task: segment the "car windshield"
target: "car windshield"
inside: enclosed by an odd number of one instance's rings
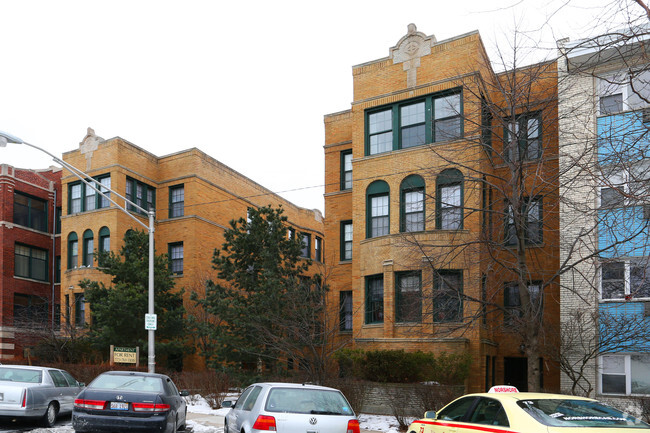
[[[89,386],[89,388],[98,389],[103,389],[126,390],[133,391],[156,392],[162,392],[163,388],[161,379],[156,377],[137,376],[129,375],[123,375],[105,374],[97,377]]]
[[[0,367],[0,381],[20,382],[29,383],[40,383],[42,379],[42,371],[38,370],[26,369],[22,369],[6,367]]]
[[[266,403],[265,410],[269,412],[300,413],[307,414],[342,415],[351,416],[353,412],[344,396],[338,391],[303,388],[273,388],[269,393]]]
[[[518,405],[538,421],[548,426],[572,427],[596,427],[641,428],[650,429],[649,425],[630,415],[596,401],[565,399],[535,399],[518,401]]]

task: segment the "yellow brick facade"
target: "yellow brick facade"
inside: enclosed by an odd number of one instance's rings
[[[474,360],[467,386],[468,391],[483,391],[487,385],[504,383],[504,358],[522,358],[518,346],[508,343],[510,337],[496,333],[478,319],[470,326],[457,326],[453,323],[432,323],[431,319],[409,324],[397,320],[395,278],[401,272],[420,271],[423,304],[431,302],[435,269],[462,271],[463,307],[464,318],[480,316],[480,303],[470,299],[482,299],[482,275],[487,272],[486,250],[478,247],[482,221],[481,212],[483,196],[478,182],[465,182],[463,193],[464,220],[462,230],[436,230],[436,182],[445,169],[456,168],[466,180],[490,169],[485,152],[477,145],[481,132],[481,95],[492,96],[482,83],[499,79],[492,70],[478,31],[443,41],[419,33],[412,24],[408,32],[389,52],[389,57],[353,67],[353,101],[350,109],[325,116],[325,229],[329,255],[334,263],[330,279],[330,313],[334,319],[341,314],[341,292],[352,292],[353,314],[352,329],[339,331],[340,343],[363,350],[388,349],[420,350],[435,353],[468,351]],[[408,100],[462,88],[462,138],[372,154],[368,150],[368,112],[379,107],[390,107]],[[424,202],[425,230],[406,234],[400,231],[400,189],[405,177],[415,174],[421,176],[425,184]],[[384,181],[389,187],[389,234],[376,237],[367,235],[369,185],[378,180]],[[367,279],[374,276],[383,277],[383,319],[377,323],[367,323]],[[353,221],[352,260],[342,260],[342,221]],[[341,188],[342,152],[352,151],[352,189]],[[545,389],[553,389],[559,381],[558,369],[551,365],[544,374]],[[558,315],[555,305],[549,301],[548,315]],[[551,257],[555,252],[546,249],[542,255]],[[542,266],[555,267],[555,261],[547,261]]]
[[[155,189],[155,251],[157,255],[167,253],[169,243],[183,242],[183,274],[175,277],[176,289],[185,288],[184,304],[187,309],[193,308],[190,296],[192,291],[203,292],[205,278],[217,278],[211,264],[213,250],[223,245],[223,234],[232,219],[245,218],[249,207],[282,206],[291,226],[298,232],[310,233],[312,242],[310,257],[314,258],[314,241],[316,237],[324,240],[323,218],[319,211],[300,208],[195,148],[164,156],[156,156],[118,137],[107,140],[89,134],[77,149],[63,154],[63,160],[93,177],[110,175],[110,188],[125,197],[128,177]],[[129,229],[144,229],[123,211],[113,205],[106,208],[70,213],[70,185],[79,180],[68,171],[64,171],[62,184],[63,206],[61,255],[62,259],[61,308],[62,321],[75,316],[74,296],[82,292],[77,283],[84,278],[110,283],[110,277],[95,269],[96,263],[89,267],[82,266],[83,233],[89,230],[93,233],[95,250],[99,244],[99,232],[104,226],[110,230],[110,249],[117,252],[121,247],[124,234]],[[170,187],[184,185],[184,216],[170,217]],[[79,255],[77,266],[68,266],[68,240],[73,232],[78,237]],[[184,369],[200,369],[204,367],[202,359],[195,355],[184,360]],[[147,226],[148,217],[130,212]],[[85,322],[91,320],[90,312],[86,307]],[[118,204],[123,205],[125,200],[112,196]],[[141,322],[144,328],[144,318],[133,318]]]

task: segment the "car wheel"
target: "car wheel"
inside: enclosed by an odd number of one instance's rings
[[[50,402],[44,415],[42,421],[43,426],[47,427],[51,427],[55,424],[58,413],[58,408],[55,402]]]

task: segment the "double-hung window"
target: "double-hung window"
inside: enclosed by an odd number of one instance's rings
[[[48,268],[48,251],[41,249],[21,244],[15,244],[14,268],[15,266],[14,274],[19,277],[29,278],[41,281],[48,281],[48,276],[47,272]]]
[[[437,177],[437,190],[436,205],[437,211],[436,224],[438,229],[447,230],[457,230],[463,228],[463,175],[458,169],[446,169]]]
[[[301,257],[305,258],[309,258],[312,256],[310,255],[311,249],[311,235],[308,233],[301,233],[302,246],[301,253]]]
[[[85,319],[85,299],[83,293],[74,293],[75,315],[75,326],[84,326],[86,322]]]
[[[400,118],[401,124],[400,139],[401,147],[405,148],[422,145],[426,143],[426,125],[425,102],[423,101],[407,105],[400,106]]]
[[[68,184],[68,213],[71,214],[109,207],[111,202],[108,199],[110,195],[111,180],[110,175],[101,175],[88,180],[92,187],[83,182],[79,181]],[[97,190],[101,191],[106,196],[102,196]]]
[[[93,267],[94,238],[92,230],[86,230],[83,235],[83,246],[82,265],[88,267]]]
[[[540,158],[542,153],[541,142],[542,138],[541,121],[541,115],[538,113],[528,113],[506,121],[507,126],[504,130],[504,154],[507,161],[535,160]]]
[[[13,219],[14,223],[20,225],[41,231],[48,231],[47,222],[48,218],[47,217],[47,201],[15,191],[14,194],[14,212]]]
[[[601,299],[606,300],[645,299],[650,298],[650,264],[648,256],[624,261],[620,260],[605,261],[601,263]]]
[[[460,138],[462,135],[461,93],[455,93],[448,95],[434,98],[434,123],[433,132],[434,132],[433,141],[438,142]]]
[[[400,272],[396,274],[395,284],[396,292],[396,306],[395,310],[396,318],[396,322],[400,323],[409,322],[421,322],[422,304],[421,281],[421,271],[414,272]]]
[[[646,353],[638,353],[634,354],[611,354],[600,356],[599,376],[600,380],[600,393],[605,394],[636,395],[646,395],[650,394],[650,354]]]
[[[183,242],[178,242],[169,244],[169,251],[170,269],[172,274],[177,275],[182,275],[183,271],[184,249]]]
[[[366,155],[374,155],[398,149],[403,149],[422,145],[429,143],[439,142],[461,138],[463,134],[462,109],[462,94],[460,88],[449,91],[441,92],[373,109],[366,112]]]
[[[317,236],[315,236],[314,243],[314,257],[317,262],[322,262],[323,258],[322,254],[323,254],[322,248],[323,242],[321,238]]]
[[[389,188],[387,183],[383,181],[375,181],[367,188],[367,237],[370,238],[387,235],[390,231],[389,206]]]
[[[352,331],[353,325],[353,310],[352,295],[352,291],[341,291],[340,294],[339,315],[340,331]]]
[[[508,207],[507,212],[506,231],[505,236],[507,245],[517,245],[517,240],[516,223],[515,219],[519,218],[520,222],[523,226],[523,233],[525,244],[540,244],[543,240],[543,207],[541,198],[528,198],[522,206],[519,215],[515,215],[512,205]]]
[[[148,211],[155,209],[155,189],[151,186],[127,176],[125,198],[134,203],[140,207]],[[128,209],[135,212],[144,213],[140,210],[131,205],[127,205]]]
[[[517,319],[523,317],[524,312],[522,308],[521,299],[518,284],[516,283],[510,283],[505,285],[504,290],[504,307],[505,311],[504,318],[504,324],[509,327],[517,325]],[[541,284],[534,282],[532,283],[528,283],[526,287],[527,288],[530,300],[530,306],[526,306],[533,313],[541,320],[541,314],[543,306],[543,300],[541,296]]]
[[[383,275],[372,276],[366,277],[366,297],[365,324],[383,323],[384,319],[384,282]]]
[[[352,260],[352,252],[353,230],[352,221],[342,221],[340,225],[340,259],[345,261],[346,260]]]
[[[68,264],[67,269],[73,269],[78,267],[78,253],[79,255],[78,249],[79,245],[78,244],[78,237],[75,232],[71,232],[68,236]]]
[[[352,175],[352,150],[346,150],[341,152],[341,169],[340,190],[348,190],[352,189],[353,184]]]
[[[436,323],[453,322],[458,322],[462,321],[463,313],[463,279],[462,270],[437,270],[435,274],[433,300],[433,320]]]
[[[424,209],[425,203],[424,198],[425,196],[424,181],[420,176],[414,175],[410,175],[402,182],[401,189],[401,219],[400,230],[403,232],[416,232],[425,230],[425,216]]]
[[[184,216],[184,185],[177,185],[169,188],[169,217],[172,218],[180,217]]]
[[[370,155],[387,152],[393,149],[392,111],[392,109],[391,108],[372,113],[368,115],[368,131],[369,153]]]

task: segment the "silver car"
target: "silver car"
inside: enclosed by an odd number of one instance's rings
[[[55,422],[58,415],[72,412],[75,397],[83,388],[84,384],[77,381],[66,371],[54,368],[18,365],[0,365],[0,417],[9,418],[30,418],[39,419],[44,426],[51,427]]]
[[[360,433],[359,423],[349,403],[343,394],[338,389],[312,385],[285,383],[257,383],[246,388],[232,409],[226,415],[224,433],[252,433],[274,431],[280,433]]]

